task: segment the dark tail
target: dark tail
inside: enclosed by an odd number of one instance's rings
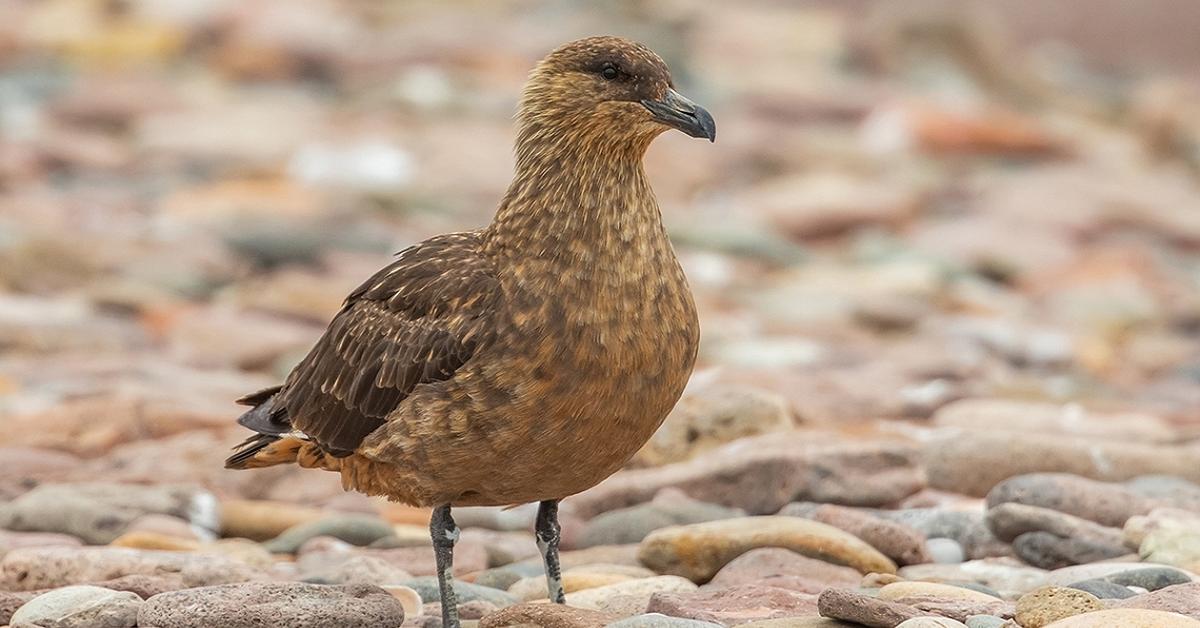
[[[252,409],[246,412],[237,419],[238,424],[257,432],[235,448],[235,453],[225,461],[225,467],[231,469],[248,469],[295,461],[295,452],[302,442],[298,439],[284,439],[292,430],[285,411],[277,406],[276,400],[282,386],[273,386],[245,396],[237,400],[238,404],[252,406]],[[276,444],[284,440],[297,441],[295,446],[280,447]],[[291,459],[287,458],[290,451]]]
[[[295,436],[284,437],[258,434],[250,437],[236,448],[234,454],[225,460],[225,468],[239,470],[260,468],[282,464],[307,462],[312,455],[307,455],[304,460],[300,460],[302,452],[307,444],[309,450],[319,451],[311,441]]]

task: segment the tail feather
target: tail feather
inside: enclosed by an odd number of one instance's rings
[[[292,428],[285,412],[276,405],[277,395],[273,394],[264,398],[250,410],[241,415],[236,422],[260,434],[275,436],[281,436],[291,432]],[[271,388],[242,399],[260,398]]]
[[[336,471],[340,469],[339,456],[327,452],[318,444],[292,428],[285,410],[276,403],[281,386],[277,386],[257,391],[238,400],[238,404],[254,406],[238,418],[236,422],[256,432],[233,449],[234,453],[224,462],[227,469],[252,469],[291,463],[307,468],[316,468]]]
[[[237,404],[254,406],[238,418],[236,422],[256,432],[235,448],[235,452],[225,461],[225,467],[231,469],[249,469],[295,462],[300,448],[306,441],[302,438],[291,435],[293,431],[285,413],[275,404],[281,385],[263,389],[238,399]]]
[[[252,436],[235,448],[235,453],[225,460],[225,467],[229,469],[252,469],[296,462],[304,445],[310,442],[298,437],[284,437],[262,434]]]

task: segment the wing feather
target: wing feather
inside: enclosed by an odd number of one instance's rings
[[[479,233],[473,232],[436,237],[398,253],[396,260],[353,291],[320,340],[290,374],[274,402],[273,413],[286,413],[286,421],[332,453],[347,454],[353,451],[369,433],[383,425],[393,410],[419,385],[449,379],[490,339],[491,317],[500,294],[493,267],[479,253]]]

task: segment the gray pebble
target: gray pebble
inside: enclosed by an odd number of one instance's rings
[[[377,517],[362,515],[345,515],[326,518],[293,526],[274,539],[264,543],[263,547],[273,553],[293,554],[307,541],[318,536],[330,536],[352,544],[361,546],[368,545],[380,539],[394,536],[394,531],[391,525]]]
[[[478,585],[500,590],[507,591],[511,585],[525,577],[533,577],[543,575],[544,569],[541,564],[530,563],[515,563],[501,567],[488,569],[479,573],[474,582]]]
[[[1070,584],[1069,587],[1090,593],[1098,598],[1105,599],[1126,599],[1135,595],[1129,588],[1103,579],[1091,579]]]
[[[504,591],[455,579],[453,585],[459,603],[462,604],[476,600],[482,600],[493,603],[498,607],[503,607],[518,603],[517,599]],[[438,602],[440,598],[437,578],[433,576],[426,576],[399,583],[414,589],[425,603]]]
[[[1128,570],[1108,575],[1102,579],[1109,582],[1123,586],[1136,587],[1150,591],[1154,591],[1169,586],[1187,583],[1192,581],[1189,575],[1178,569],[1164,566],[1157,566]]]
[[[959,564],[965,561],[965,554],[962,546],[953,539],[940,537],[938,538],[931,538],[926,541],[926,547],[929,554],[933,559],[933,562],[943,564]]]

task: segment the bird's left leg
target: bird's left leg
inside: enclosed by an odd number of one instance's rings
[[[548,594],[551,602],[565,604],[565,595],[562,584],[559,559],[560,527],[558,521],[558,500],[548,500],[540,502],[535,527],[536,542],[544,563],[548,588]]]
[[[451,515],[451,506],[447,504],[433,509],[430,526],[435,555],[443,621],[443,628],[460,628],[457,606],[457,598],[453,586],[452,564],[453,560],[453,548],[459,537],[459,530]]]

